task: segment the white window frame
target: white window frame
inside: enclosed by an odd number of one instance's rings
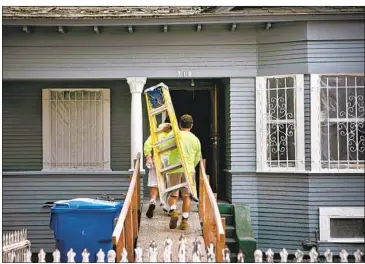
[[[284,75],[268,76],[256,77],[256,140],[257,162],[257,172],[305,172],[305,154],[304,121],[304,74],[298,74],[294,75]],[[287,167],[283,168],[277,167],[269,167],[267,164],[267,148],[266,137],[267,133],[266,124],[267,117],[266,112],[266,80],[269,78],[284,78],[287,77],[295,77],[295,98],[296,102],[295,109],[295,132],[296,154],[296,167]]]
[[[358,73],[355,74],[351,73],[343,73],[339,74],[310,74],[311,98],[311,172],[330,172],[328,173],[336,172],[362,173],[364,173],[365,169],[349,168],[322,168],[321,163],[321,148],[320,127],[321,123],[320,116],[321,115],[320,110],[321,105],[320,96],[320,78],[322,75],[331,76],[341,76],[345,75],[358,76],[364,76],[364,74]]]
[[[337,218],[364,218],[364,207],[319,207],[319,213],[320,235],[320,242],[343,243],[365,243],[364,238],[331,238],[330,233],[330,219]]]
[[[50,97],[51,91],[101,91],[104,99],[103,105],[104,123],[103,122],[104,136],[104,166],[100,171],[110,171],[111,169],[110,150],[111,152],[110,145],[110,89],[106,88],[46,88],[42,90],[42,125],[43,157],[43,167],[42,171],[48,172],[61,171],[73,171],[77,172],[82,171],[90,171],[86,169],[62,169],[58,168],[56,169],[50,167],[51,149],[51,117],[50,112],[51,108]]]

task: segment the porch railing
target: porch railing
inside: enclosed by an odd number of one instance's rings
[[[113,232],[112,237],[113,244],[116,246],[116,254],[117,262],[120,262],[123,248],[127,250],[129,262],[134,262],[134,242],[137,237],[138,233],[138,214],[141,208],[140,193],[140,158],[142,154],[138,153],[135,160],[134,165],[134,169],[133,173],[123,207],[120,214]]]
[[[216,262],[223,262],[223,250],[225,247],[226,242],[225,239],[225,231],[226,227],[225,218],[221,218],[219,211],[217,202],[216,197],[213,192],[209,183],[208,177],[205,171],[205,160],[201,160],[199,170],[199,216],[200,220],[203,224],[203,236],[205,245],[208,247],[211,242],[215,247]]]

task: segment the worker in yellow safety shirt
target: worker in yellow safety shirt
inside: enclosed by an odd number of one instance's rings
[[[146,166],[149,170],[148,177],[148,186],[150,189],[149,194],[150,192],[150,200],[148,208],[146,215],[149,219],[153,217],[154,210],[156,206],[156,200],[158,193],[158,186],[156,172],[154,164],[151,153],[153,148],[152,139],[150,135],[146,141],[145,140],[144,147],[144,155],[146,159]],[[169,134],[171,127],[169,117],[167,117],[164,123],[160,124],[159,128],[165,127],[164,128],[163,132],[158,135],[158,141],[166,139]],[[163,167],[166,167],[167,165],[169,153],[165,152],[161,157],[163,163]],[[161,149],[166,146],[169,142],[160,145]],[[164,211],[169,211],[164,204]]]
[[[188,171],[192,176],[195,180],[195,168],[199,162],[201,158],[201,144],[198,138],[190,131],[193,126],[193,119],[190,115],[186,114],[180,118],[181,140],[181,146],[184,157],[185,157]],[[186,230],[188,227],[188,220],[190,209],[191,203],[191,199],[190,194],[188,189],[184,187],[185,188],[180,189],[181,191],[183,201],[182,210],[182,219],[180,225],[180,230]],[[170,221],[169,225],[170,229],[175,229],[179,218],[179,214],[177,213],[176,208],[178,198],[179,190],[171,194],[169,198],[168,203],[170,207]],[[185,178],[184,173],[182,168],[175,170],[168,174],[168,187],[174,186],[181,183],[186,181]],[[170,152],[168,163],[168,166],[179,163],[181,163],[179,154],[177,149],[175,149]]]

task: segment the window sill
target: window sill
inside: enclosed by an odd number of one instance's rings
[[[322,169],[309,171],[307,172],[314,173],[362,173],[362,175],[365,171],[365,167],[364,169]]]
[[[318,241],[320,243],[364,243],[365,241],[365,239],[360,238],[356,239],[350,238],[335,238],[331,239]]]
[[[307,171],[306,170],[302,170],[294,168],[271,168],[273,169],[268,169],[258,170],[255,172],[260,173],[292,173],[307,173]]]

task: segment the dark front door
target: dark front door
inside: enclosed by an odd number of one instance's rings
[[[176,116],[178,121],[182,115],[187,114],[192,115],[194,122],[193,127],[191,132],[198,137],[201,143],[202,155],[205,160],[206,158],[207,170],[207,174],[210,174],[212,172],[211,167],[212,163],[211,134],[210,128],[211,120],[211,109],[210,90],[197,90],[193,91],[181,90],[172,90],[170,92]],[[197,185],[199,177],[197,168],[196,179]]]
[[[219,118],[223,118],[220,113],[222,109],[217,107],[221,104],[220,91],[216,85],[212,84],[209,89],[189,91],[190,90],[171,90],[171,96],[175,111],[178,120],[184,114],[190,114],[194,120],[192,131],[200,140],[201,144],[203,158],[206,159],[206,171],[209,176],[210,182],[213,192],[219,193],[217,198],[224,199],[224,175],[221,171],[223,167],[221,163],[222,158],[220,154],[220,146],[222,142],[220,134],[220,123]],[[198,184],[198,169],[197,169],[196,180]]]

